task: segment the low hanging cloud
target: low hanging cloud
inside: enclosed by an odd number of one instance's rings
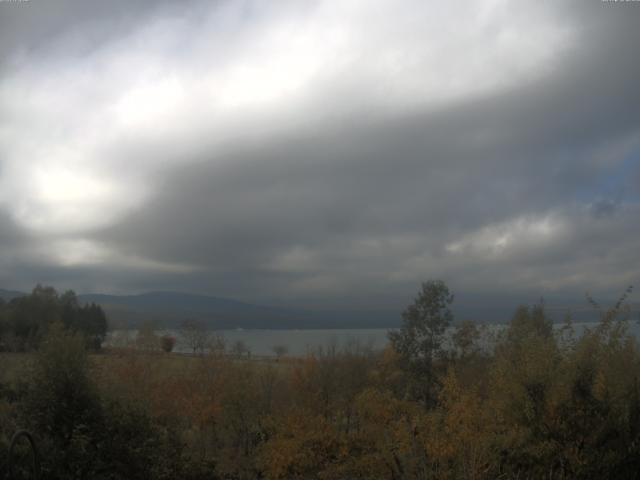
[[[86,2],[33,0],[21,3],[0,3],[0,221],[0,282],[10,288],[26,288],[39,280],[77,289],[128,292],[162,288],[201,292],[253,301],[304,306],[379,307],[402,305],[424,278],[442,277],[463,294],[522,296],[524,302],[540,295],[576,295],[588,289],[611,294],[638,280],[640,221],[640,68],[635,60],[640,9],[631,4],[569,2],[559,5],[481,1],[472,6],[430,2],[180,2]]]

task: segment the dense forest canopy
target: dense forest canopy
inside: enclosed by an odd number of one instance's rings
[[[99,349],[107,333],[107,318],[101,307],[93,303],[81,305],[74,291],[69,290],[60,295],[53,287],[37,285],[29,295],[15,297],[7,302],[0,299],[0,350],[20,351],[36,349],[53,324],[60,322],[68,331],[82,333],[89,347],[93,349]]]

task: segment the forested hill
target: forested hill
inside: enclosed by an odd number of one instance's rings
[[[137,295],[121,295],[90,294],[79,296],[82,302],[96,302],[105,309],[112,325],[116,328],[133,328],[145,321],[152,320],[162,326],[170,328],[176,326],[185,319],[195,319],[202,320],[213,328],[288,328],[305,319],[303,314],[287,310],[260,306],[222,298],[174,292],[151,292]]]
[[[25,293],[17,291],[8,290],[0,289],[0,299],[7,301],[17,297],[23,296],[26,294]]]
[[[97,294],[79,295],[80,301],[88,303],[93,302],[102,306],[105,310],[114,328],[132,328],[147,320],[152,320],[164,327],[177,327],[184,319],[194,319],[201,320],[212,328],[222,329],[243,328],[277,329],[338,328],[387,328],[396,326],[399,322],[399,314],[394,310],[380,311],[362,311],[352,312],[336,311],[322,312],[257,305],[238,301],[210,296],[173,292],[152,292],[136,295],[111,295]]]
[[[391,308],[349,311],[340,310],[326,311],[316,311],[259,305],[212,296],[166,291],[129,295],[86,294],[77,296],[79,301],[84,304],[96,303],[105,310],[111,328],[135,328],[144,322],[152,320],[160,327],[170,328],[178,326],[184,319],[197,319],[216,329],[252,328],[271,329],[348,328],[396,328],[401,322],[400,310]],[[484,300],[460,296],[456,301],[454,312],[456,320],[471,320],[483,323],[506,323],[511,317],[517,306],[535,298],[494,299]],[[546,303],[547,310],[555,322],[561,322],[570,309],[574,321],[597,321],[597,313],[582,299],[565,299]],[[18,291],[0,289],[0,297],[5,301],[26,294]],[[638,318],[639,304],[631,304],[633,320]]]
[[[212,328],[221,329],[247,328],[270,329],[348,328],[388,328],[397,326],[399,322],[399,314],[396,310],[356,311],[325,311],[321,312],[298,309],[265,306],[211,296],[176,292],[151,292],[135,295],[122,295],[90,294],[78,295],[79,302],[83,304],[94,303],[101,306],[107,314],[111,328],[135,328],[144,322],[153,321],[160,327],[170,328],[176,327],[186,319],[198,319]],[[6,301],[26,294],[22,292],[0,289],[0,297]]]

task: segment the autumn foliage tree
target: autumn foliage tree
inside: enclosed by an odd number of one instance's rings
[[[174,348],[176,343],[176,339],[174,336],[168,335],[163,335],[160,339],[160,345],[162,350],[166,353],[170,353],[172,352]]]
[[[410,374],[413,381],[410,386],[412,396],[430,407],[436,400],[436,387],[437,381],[436,362],[442,355],[443,351],[442,346],[445,332],[453,320],[453,315],[450,308],[454,298],[446,284],[438,279],[422,283],[420,291],[412,304],[408,306],[402,314],[403,323],[399,331],[389,331],[389,339],[392,346],[399,354],[403,366]]]

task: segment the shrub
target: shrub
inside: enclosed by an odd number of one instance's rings
[[[176,342],[176,338],[170,335],[163,335],[160,340],[161,349],[165,352],[168,353],[172,352],[175,346]]]

